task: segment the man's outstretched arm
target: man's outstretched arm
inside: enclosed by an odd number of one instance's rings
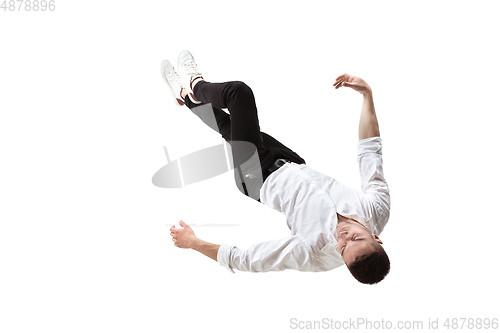
[[[189,226],[181,220],[179,223],[183,228],[176,228],[173,225],[170,229],[173,242],[174,240],[174,245],[180,248],[189,248],[197,251],[216,261],[217,261],[217,256],[220,245],[207,242],[202,240],[195,236],[193,231],[190,226]]]
[[[361,140],[373,137],[379,137],[380,135],[379,128],[374,105],[372,91],[369,85],[365,81],[358,77],[348,74],[342,74],[336,78],[334,85],[336,89],[337,89],[343,86],[351,88],[357,91],[363,95],[363,101],[359,127],[359,139]]]
[[[297,235],[277,240],[273,240],[254,244],[243,251],[234,246],[228,245],[219,245],[206,242],[196,237],[190,227],[182,221],[180,221],[181,228],[171,227],[171,234],[175,246],[182,248],[190,248],[196,250],[217,261],[223,266],[227,268],[234,273],[233,269],[255,272],[278,271],[287,269],[306,270],[311,270],[312,261],[309,248],[302,237]]]

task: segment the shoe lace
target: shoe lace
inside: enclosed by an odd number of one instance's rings
[[[173,71],[171,71],[167,73],[167,80],[175,82],[178,86],[183,87],[183,85],[180,77],[177,72]]]
[[[191,76],[201,75],[198,70],[197,67],[196,63],[190,62],[186,62],[181,65],[183,66],[186,73]]]

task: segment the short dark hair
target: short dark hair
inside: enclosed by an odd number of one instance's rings
[[[383,280],[389,272],[390,268],[390,261],[385,251],[381,245],[378,249],[366,255],[363,255],[356,257],[355,261],[348,266],[348,268],[352,275],[360,282],[366,284],[375,284]]]

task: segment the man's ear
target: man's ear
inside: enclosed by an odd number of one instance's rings
[[[372,234],[374,239],[380,244],[383,244],[382,240],[375,234]]]

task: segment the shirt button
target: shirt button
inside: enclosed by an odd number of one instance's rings
[[[314,181],[311,181],[311,184],[314,184]]]
[[[325,195],[323,192],[322,196],[324,197]]]

